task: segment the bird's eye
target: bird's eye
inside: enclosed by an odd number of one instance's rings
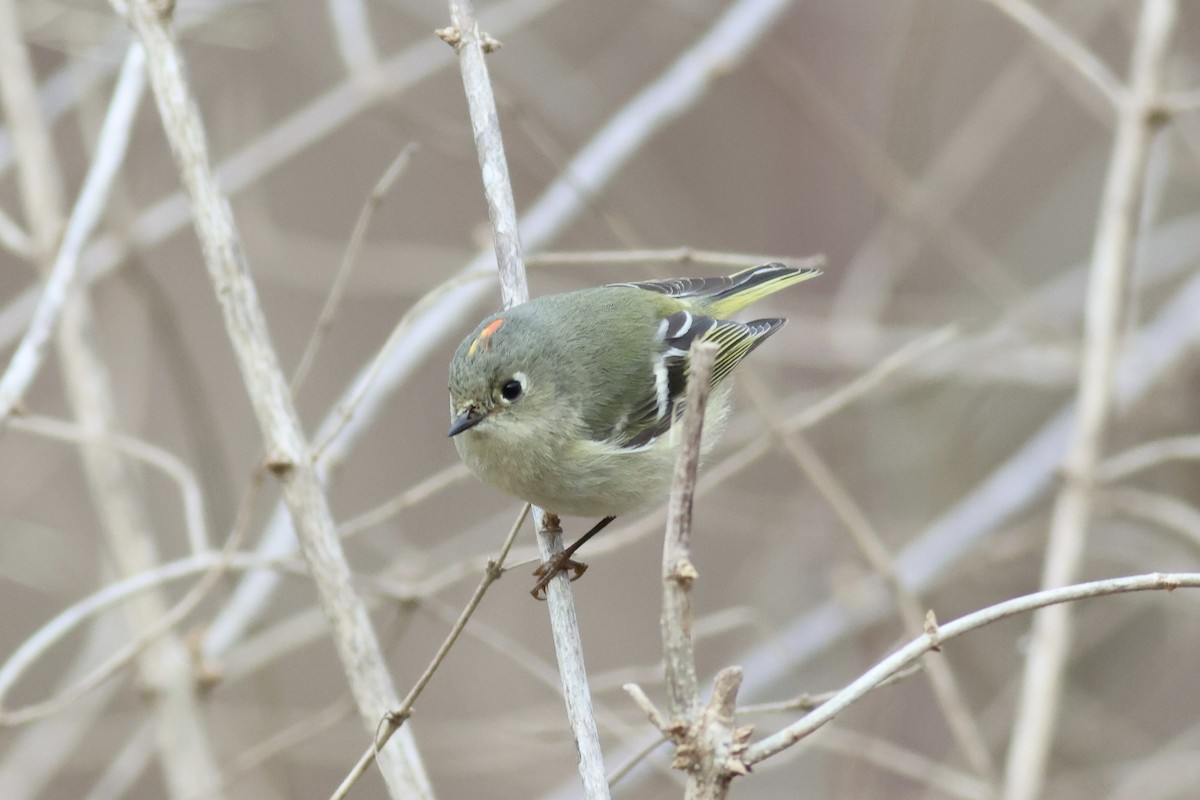
[[[518,380],[513,379],[505,383],[501,388],[501,397],[505,400],[510,402],[514,401],[520,397],[523,391],[522,383]]]

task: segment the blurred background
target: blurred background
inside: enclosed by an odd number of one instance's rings
[[[824,276],[762,302],[762,314],[792,321],[740,369],[736,417],[703,472],[693,547],[700,680],[733,663],[746,668],[743,703],[782,701],[841,687],[908,638],[892,597],[847,530],[847,520],[882,540],[901,579],[941,621],[1038,588],[1051,506],[1070,431],[1090,258],[1116,118],[1097,87],[993,5],[979,0],[816,0],[779,4],[706,0],[503,0],[479,5],[483,28],[504,45],[488,58],[519,213],[524,214],[533,294],[653,277],[720,274],[767,259],[828,258]],[[494,279],[454,280],[491,243],[478,165],[455,55],[432,31],[450,24],[445,4],[404,0],[178,0],[174,13],[189,75],[281,360],[289,372],[299,364],[374,188],[402,151],[408,158],[370,216],[339,305],[296,400],[313,442],[324,442],[349,388],[407,314],[414,323],[374,401],[348,410],[353,431],[329,476],[331,499],[401,696],[426,666],[521,507],[465,474],[447,437],[446,363],[459,340],[500,303]],[[250,492],[263,443],[219,313],[152,97],[144,96],[106,213],[81,262],[91,300],[90,340],[108,373],[118,431],[170,453],[195,476],[212,547],[224,544],[241,505],[252,497],[242,552],[258,548],[279,497],[272,480]],[[230,798],[326,798],[368,744],[302,562],[290,556],[268,574],[232,569],[174,631],[198,683],[200,729]],[[1184,591],[1097,599],[1081,604],[1045,797],[1185,798],[1200,784],[1200,699],[1193,680],[1200,646],[1200,596]],[[498,581],[417,705],[410,729],[438,797],[579,797],[575,746],[565,720],[545,607],[529,598],[531,563]],[[968,756],[920,672],[873,693],[826,728],[734,784],[733,797],[885,798],[983,797],[1004,763],[1022,668],[1026,615],[951,641],[937,658],[951,669],[984,751]],[[1184,2],[1168,53],[1165,83],[1189,101],[1151,147],[1108,456],[1152,440],[1198,434],[1200,308],[1184,301],[1200,289],[1200,6]],[[112,545],[72,434],[12,425],[0,439],[0,648],[4,660],[62,611],[131,573]],[[663,704],[659,627],[662,512],[619,521],[581,552],[592,568],[574,589],[608,770],[617,770],[655,740],[656,732],[619,687],[632,680]],[[38,720],[0,730],[0,796],[58,798],[168,796],[155,745],[155,703],[143,668],[126,667],[91,693]],[[126,25],[99,0],[19,0],[15,5],[70,208],[84,178],[130,37]],[[1194,459],[1161,461],[1099,488],[1081,578],[1199,569],[1200,467]],[[9,711],[53,698],[130,640],[140,617],[119,602],[84,619],[3,691]],[[1142,4],[1131,0],[1064,0],[1036,5],[1124,81]],[[126,462],[150,542],[138,572],[194,556],[179,488],[160,469]],[[39,293],[37,264],[0,249],[0,343],[7,363]],[[22,405],[31,418],[74,419],[60,350],[54,350]],[[617,798],[682,796],[663,745],[613,787]],[[24,225],[9,129],[0,140],[0,204]],[[660,247],[712,251],[721,258],[617,258],[620,253]],[[763,736],[801,715],[795,709],[743,715]],[[162,608],[179,601],[202,575],[195,570],[158,588]],[[383,781],[371,771],[351,797],[384,797]],[[532,528],[527,526],[509,563],[534,557]],[[556,251],[605,251],[579,261],[536,255]],[[568,541],[592,521],[565,519]],[[247,574],[280,579],[251,589]]]

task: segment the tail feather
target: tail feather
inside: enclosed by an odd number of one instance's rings
[[[791,285],[821,274],[819,269],[812,267],[790,267],[777,262],[748,268],[729,276],[702,278],[684,278],[613,284],[609,286],[628,286],[667,295],[685,301],[696,312],[719,319],[727,317],[759,299]]]
[[[746,269],[728,277],[729,284],[713,293],[698,299],[703,304],[705,312],[720,318],[728,316],[757,301],[786,287],[819,275],[821,271],[815,268],[789,267],[777,262]]]

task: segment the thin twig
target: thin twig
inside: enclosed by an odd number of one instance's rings
[[[929,651],[945,645],[949,640],[994,622],[1051,605],[1067,603],[1089,598],[1128,592],[1155,591],[1172,591],[1179,588],[1200,588],[1200,573],[1153,573],[1097,581],[1046,590],[1012,599],[990,606],[934,628],[888,656],[843,689],[835,697],[792,725],[750,746],[745,757],[747,764],[755,764],[786,749],[830,721],[879,685],[883,680]]]
[[[203,494],[196,476],[184,462],[168,451],[138,438],[117,434],[98,435],[80,425],[40,416],[31,415],[10,420],[12,430],[24,431],[64,441],[111,447],[157,468],[179,486],[188,541],[194,555],[210,551],[209,537],[205,518]]]
[[[922,169],[921,177],[865,237],[841,271],[841,281],[830,308],[834,320],[869,321],[881,319],[900,278],[926,252],[922,237],[905,235],[909,227],[902,220],[912,215],[905,209],[923,198],[936,198],[938,203],[923,212],[925,230],[937,230],[949,221],[953,212],[979,191],[978,182],[998,169],[1011,154],[1014,140],[1028,129],[1031,119],[1042,113],[1050,93],[1041,53],[1026,53],[1012,60],[978,93],[970,107],[963,110],[954,129],[940,141],[939,147]],[[1094,0],[1072,0],[1069,4],[1079,30],[1093,30],[1108,14],[1108,5]]]
[[[441,42],[426,41],[405,49],[380,64],[380,80],[366,85],[352,76],[316,98],[219,164],[216,171],[222,188],[231,196],[257,184],[268,174],[330,135],[380,102],[394,103],[400,94],[431,78],[453,61]],[[101,236],[84,252],[81,279],[88,284],[120,267],[128,258],[131,248],[151,250],[191,224],[185,193],[175,192],[156,201],[138,215],[127,234]],[[493,31],[497,36],[522,29],[561,5],[564,0],[502,0],[485,9],[483,17],[494,20]],[[37,292],[25,292],[13,300],[0,315],[12,324],[0,327],[0,348],[26,327],[37,300]],[[59,96],[74,91],[75,83],[90,82],[101,70],[101,65],[91,60],[81,75],[66,75]]]
[[[1131,62],[1128,95],[1118,107],[1118,121],[1094,240],[1092,273],[1089,284],[1082,359],[1076,403],[1078,411],[1063,468],[1064,480],[1055,502],[1041,581],[1042,587],[1053,588],[1075,581],[1083,561],[1094,484],[1114,400],[1113,388],[1141,206],[1142,192],[1153,136],[1162,126],[1161,104],[1164,68],[1176,14],[1175,0],[1145,0]],[[1033,800],[1041,795],[1056,722],[1071,639],[1071,606],[1059,605],[1035,615],[1005,768],[1004,795],[1007,800]]]
[[[241,751],[222,771],[222,787],[231,787],[251,771],[278,756],[295,752],[298,747],[346,720],[355,711],[352,699],[348,696],[343,696],[320,709],[289,725],[285,728]],[[195,794],[184,800],[207,800],[203,794]]]
[[[380,505],[342,522],[337,526],[340,538],[346,539],[379,525],[396,516],[406,509],[416,505],[436,493],[468,477],[471,472],[461,463],[455,463],[431,475]]]
[[[376,210],[395,182],[406,169],[416,145],[411,142],[396,156],[375,185],[359,213],[333,283],[302,356],[291,378],[290,385],[292,393],[297,394],[307,377],[317,353],[334,320],[366,236],[367,229]]]
[[[854,759],[860,760],[907,779],[927,786],[934,791],[964,800],[992,800],[995,789],[989,782],[884,739],[850,731],[837,727],[823,729],[821,735],[813,739],[815,746]]]
[[[413,706],[462,633],[489,588],[503,573],[502,567],[516,537],[530,510],[530,506],[525,504],[506,537],[496,558],[488,561],[484,574],[475,591],[425,670],[401,703],[387,713],[371,745],[331,796],[331,800],[343,800],[359,779],[376,759],[378,752],[401,727],[411,714]]]
[[[1138,519],[1151,523],[1176,536],[1190,547],[1193,552],[1200,551],[1200,509],[1183,501],[1165,494],[1130,488],[1114,488],[1104,491],[1099,497],[1099,502],[1104,508],[1129,518]]]
[[[41,116],[28,57],[8,0],[4,0],[2,14],[13,23],[0,22],[0,78],[8,119],[14,130],[22,130],[17,155],[22,195],[46,283],[38,303],[35,323],[27,330],[11,366],[0,381],[0,428],[41,365],[51,333],[55,333],[67,399],[79,424],[100,439],[117,431],[114,394],[109,370],[97,347],[90,297],[77,284],[79,255],[106,206],[110,189],[127,152],[133,117],[144,93],[143,54],[138,46],[129,47],[83,184],[62,238],[62,177],[52,144],[54,139]],[[73,686],[79,698],[127,660],[137,658],[140,676],[153,696],[157,752],[169,794],[176,797],[184,787],[209,789],[215,800],[221,795],[213,789],[218,766],[202,721],[185,646],[168,630],[172,624],[166,598],[152,592],[126,605],[124,610],[131,628],[144,635]],[[114,450],[84,441],[79,448],[88,489],[118,571],[130,575],[155,564],[155,550],[144,500],[125,460]],[[47,714],[69,699],[61,692],[41,708]],[[197,601],[204,591],[197,586]]]
[[[73,627],[105,606],[140,592],[155,588],[161,582],[195,570],[202,563],[205,570],[200,580],[169,610],[156,619],[150,627],[138,631],[134,638],[71,687],[58,693],[51,699],[13,711],[0,710],[0,727],[22,724],[47,715],[59,712],[120,670],[146,648],[184,619],[196,608],[223,575],[244,534],[261,481],[262,469],[256,471],[232,532],[222,549],[215,557],[210,554],[185,559],[187,569],[171,570],[160,568],[152,572],[141,572],[115,586],[93,595],[84,602],[68,608],[17,649],[0,670],[0,699],[7,692],[24,671],[41,653]]]

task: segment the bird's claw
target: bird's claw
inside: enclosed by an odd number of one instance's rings
[[[539,579],[531,591],[531,595],[538,600],[545,600],[550,581],[560,572],[570,571],[569,580],[573,582],[583,575],[588,568],[586,563],[573,560],[565,553],[560,552],[534,570],[533,575]]]

